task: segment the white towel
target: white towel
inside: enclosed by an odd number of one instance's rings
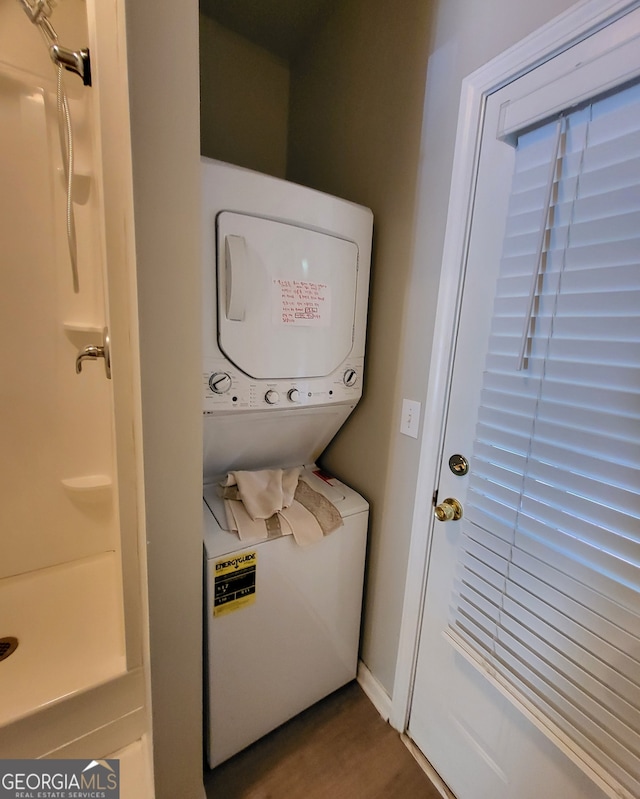
[[[269,536],[264,520],[252,520],[241,501],[225,500],[225,507],[227,514],[227,518],[231,517],[231,521],[230,528],[236,531],[240,540],[256,540],[265,539]]]
[[[253,520],[260,519],[266,519],[283,508],[289,507],[292,503],[301,467],[296,467],[288,469],[280,469],[232,472],[231,476],[237,485],[241,499],[249,515]],[[227,485],[234,484],[227,479]]]
[[[323,532],[316,518],[302,505],[296,501],[288,508],[281,510],[279,515],[285,519],[291,527],[296,543],[301,546],[306,546],[323,539]]]
[[[220,486],[230,530],[235,530],[242,541],[259,540],[282,535],[293,535],[297,544],[305,546],[318,541],[343,524],[342,518],[332,503],[298,478],[303,467],[295,468],[237,472],[230,473]]]

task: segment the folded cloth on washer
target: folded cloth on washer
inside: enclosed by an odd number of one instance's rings
[[[316,519],[322,531],[323,535],[327,535],[344,525],[342,517],[333,503],[324,496],[311,487],[304,479],[300,479],[295,490],[294,499],[309,511]]]
[[[297,468],[285,470],[264,470],[260,472],[232,472],[221,485],[221,494],[223,498],[229,529],[236,531],[241,540],[259,540],[291,534],[299,545],[304,546],[320,540],[343,524],[342,518],[333,504],[299,477],[301,469]],[[268,516],[255,516],[256,513],[266,514],[276,502],[282,502],[281,507],[277,508]]]
[[[323,536],[322,530],[316,518],[302,505],[295,500],[290,507],[281,510],[278,515],[286,521],[290,527],[294,538],[297,544],[301,546],[307,546],[322,540]]]
[[[229,474],[225,483],[228,486],[237,485],[239,497],[252,520],[267,519],[275,513],[292,504],[295,490],[297,485],[301,467],[295,467],[287,469],[277,469],[250,471],[234,471]]]
[[[268,538],[268,531],[264,520],[252,520],[241,500],[225,500],[224,505],[229,529],[235,531],[241,540],[258,540]]]

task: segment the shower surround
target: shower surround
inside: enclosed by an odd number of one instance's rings
[[[122,171],[109,169],[105,137],[126,120],[111,113],[117,101],[117,74],[112,70],[112,85],[85,87],[77,75],[63,73],[74,137],[73,199],[78,279],[74,280],[67,235],[65,159],[61,152],[56,70],[40,33],[15,0],[0,0],[0,233],[3,286],[0,298],[0,436],[2,443],[2,501],[0,505],[0,639],[17,639],[17,645],[0,663],[0,757],[105,757],[130,745],[143,761],[148,720],[144,650],[143,563],[138,538],[139,521],[135,498],[135,394],[128,369],[120,369],[121,380],[108,381],[102,360],[85,361],[79,374],[75,362],[82,348],[102,346],[109,315],[125,320],[132,297],[114,298],[114,285],[121,285],[123,276],[109,270],[110,253],[127,245],[111,236],[114,204],[121,214],[129,160],[124,156]],[[90,45],[103,56],[104,75],[122,54],[124,35],[116,8],[122,5],[79,0],[60,0],[50,18],[63,44],[76,50]],[[115,335],[135,343],[135,321],[128,330],[121,325]],[[120,364],[132,367],[125,355]]]

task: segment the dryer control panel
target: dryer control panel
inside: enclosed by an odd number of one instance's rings
[[[271,408],[294,408],[300,406],[315,406],[356,401],[361,396],[364,361],[362,357],[346,358],[339,369],[327,376],[302,379],[271,379],[259,380],[250,377],[234,367],[226,358],[205,358],[203,377],[203,410],[205,414],[236,410],[265,410]]]

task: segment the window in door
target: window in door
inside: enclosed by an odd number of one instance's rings
[[[459,562],[449,635],[551,732],[566,741],[580,759],[624,796],[640,795],[640,373],[640,85],[635,84],[531,130],[518,138],[506,231],[479,407],[473,458],[459,548]]]

